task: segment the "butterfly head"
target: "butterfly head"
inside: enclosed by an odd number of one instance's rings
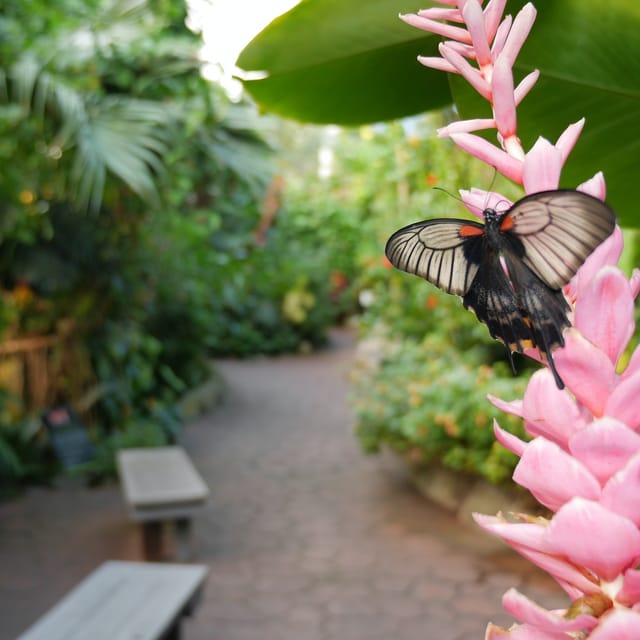
[[[486,225],[494,225],[499,222],[504,215],[504,212],[500,213],[495,210],[496,209],[491,208],[487,208],[483,211],[483,215]]]

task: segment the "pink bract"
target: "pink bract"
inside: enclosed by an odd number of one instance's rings
[[[634,301],[640,290],[640,270],[628,278],[616,267],[622,251],[622,232],[617,229],[594,251],[563,290],[572,307],[573,326],[564,331],[564,346],[554,351],[554,363],[567,388],[559,390],[550,371],[544,367],[532,376],[522,400],[489,398],[501,410],[521,417],[530,440],[522,440],[494,423],[496,440],[520,457],[512,478],[527,489],[553,514],[549,518],[515,515],[511,518],[474,514],[475,522],[550,574],[572,600],[572,609],[546,610],[513,589],[504,594],[503,605],[520,623],[507,630],[489,624],[485,640],[577,640],[633,640],[640,637],[640,488],[640,346],[629,354],[629,344],[634,332]],[[440,47],[441,57],[419,58],[424,65],[461,75],[491,106],[493,116],[453,123],[437,132],[532,193],[558,189],[564,165],[584,127],[584,119],[569,125],[554,143],[540,137],[527,152],[519,140],[516,108],[534,86],[539,74],[535,69],[514,87],[513,65],[535,21],[536,10],[529,2],[513,17],[502,17],[507,0],[441,0],[445,8],[431,8],[403,18],[405,22],[448,38]],[[479,218],[484,209],[512,206],[502,195],[473,189],[460,191],[464,204]],[[603,201],[607,190],[601,172],[577,187]],[[496,128],[496,145],[472,133]],[[536,350],[529,355],[539,358]]]

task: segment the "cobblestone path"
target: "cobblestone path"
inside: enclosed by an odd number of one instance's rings
[[[222,405],[186,427],[183,442],[211,488],[211,499],[205,513],[194,522],[198,560],[212,568],[203,600],[194,617],[184,624],[184,640],[453,640],[482,639],[488,620],[509,625],[509,619],[501,610],[501,594],[512,585],[545,604],[562,605],[560,593],[535,569],[472,527],[459,524],[448,513],[428,503],[413,490],[404,475],[358,451],[346,398],[348,391],[346,376],[353,354],[352,337],[338,331],[331,348],[313,355],[220,362],[218,367],[228,387]],[[55,490],[32,490],[19,499],[0,504],[0,640],[11,640],[101,561],[110,558],[138,558],[137,531],[125,520],[117,485],[94,489],[71,487]]]

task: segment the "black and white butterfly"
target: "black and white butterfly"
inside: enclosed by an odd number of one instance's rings
[[[531,194],[518,201],[509,209],[500,213],[490,208],[483,211],[485,226],[475,221],[456,219],[437,219],[418,222],[396,231],[387,242],[385,253],[392,264],[399,269],[422,277],[448,293],[462,296],[464,306],[474,312],[479,320],[486,324],[492,337],[499,339],[512,351],[522,352],[525,348],[536,347],[549,364],[559,389],[565,387],[553,363],[552,349],[564,345],[563,330],[571,324],[567,315],[570,309],[562,290],[586,259],[614,230],[616,217],[612,209],[599,199],[575,190],[555,190]]]

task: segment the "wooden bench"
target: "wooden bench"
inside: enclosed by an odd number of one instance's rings
[[[191,614],[198,602],[208,570],[207,566],[109,561],[103,564],[73,589],[58,603],[17,639],[19,640],[179,640],[181,618]]]
[[[192,517],[203,508],[210,491],[181,446],[168,447],[124,449],[118,452],[117,463],[125,499],[131,519],[142,524],[143,556],[149,560],[160,560],[164,558],[163,531],[166,522],[174,525],[176,556],[179,560],[188,560],[191,555],[190,529]]]

